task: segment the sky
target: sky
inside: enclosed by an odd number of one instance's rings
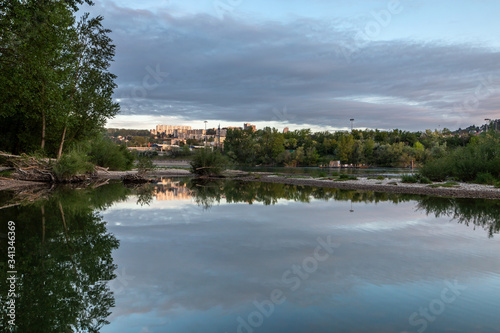
[[[485,118],[496,119],[500,106],[500,22],[496,15],[500,10],[500,2],[493,0],[430,1],[422,0],[273,0],[154,0],[137,1],[101,0],[94,6],[81,9],[104,17],[104,25],[113,31],[110,35],[116,46],[116,55],[110,71],[118,76],[114,98],[122,105],[120,114],[108,122],[108,127],[153,129],[156,125],[190,125],[196,128],[208,127],[241,126],[247,121],[261,128],[266,126],[295,129],[310,128],[316,131],[348,130],[351,118],[355,128],[419,130],[448,128],[452,130],[485,123]]]

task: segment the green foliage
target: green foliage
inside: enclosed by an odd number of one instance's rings
[[[55,164],[53,168],[53,172],[57,180],[62,182],[71,180],[73,176],[90,173],[94,172],[94,167],[92,163],[90,163],[87,155],[85,151],[81,149],[76,148],[71,150],[62,156]]]
[[[321,132],[313,133],[308,129],[292,131],[283,134],[273,128],[266,128],[254,132],[247,130],[229,130],[225,142],[225,151],[232,161],[241,165],[272,165],[295,166],[316,166],[334,160],[339,160],[344,164],[397,167],[407,167],[411,165],[419,166],[432,159],[437,159],[447,155],[451,148],[454,149],[470,141],[470,135],[464,133],[460,135],[449,132],[440,132],[428,130],[424,132],[409,132],[398,130],[387,131],[371,130],[354,130],[350,132]]]
[[[316,172],[314,176],[316,177],[323,178],[328,176],[328,173],[326,171],[322,170],[321,170],[317,172]]]
[[[401,176],[401,182],[404,183],[418,183],[419,181],[419,179],[417,175],[405,174]]]
[[[139,175],[144,175],[149,172],[153,171],[156,168],[153,162],[152,158],[151,158],[147,156],[140,156],[138,159],[136,167]]]
[[[209,149],[201,149],[196,152],[190,164],[191,166],[190,171],[194,174],[198,176],[220,176],[227,167],[229,163],[226,157],[222,155],[219,151],[214,151],[214,152]]]
[[[401,180],[402,183],[414,183],[429,184],[433,182],[428,179],[428,178],[417,173],[418,174],[406,174],[402,175]]]
[[[432,181],[444,181],[449,174],[450,165],[447,158],[441,158],[441,159],[429,161],[418,171],[422,176],[426,177]]]
[[[114,55],[114,46],[108,36],[110,31],[102,27],[102,17],[90,18],[86,13],[77,24],[76,15],[79,10],[78,5],[85,3],[92,5],[92,1],[67,0],[41,1],[30,0],[22,1],[0,1],[0,36],[1,46],[0,69],[0,131],[0,149],[14,153],[29,153],[39,149],[43,150],[50,156],[60,156],[64,145],[77,143],[99,132],[107,119],[117,114],[119,107],[112,99],[115,76],[107,70]]]
[[[133,154],[123,145],[118,145],[108,139],[103,137],[99,137],[91,142],[90,149],[88,154],[91,162],[99,166],[107,168],[111,170],[129,170],[133,167],[134,158]]]
[[[188,157],[194,154],[193,153],[190,149],[188,145],[185,145],[180,148],[181,149],[176,149],[171,152],[170,155],[170,156],[174,158],[187,157]]]
[[[474,137],[466,147],[459,147],[447,154],[426,163],[420,170],[421,174],[435,181],[442,181],[449,177],[463,181],[472,181],[476,180],[493,184],[494,179],[500,179],[500,139],[496,133],[478,137]],[[489,174],[490,176],[484,175]]]
[[[478,173],[474,181],[474,183],[482,184],[493,185],[497,182],[497,179],[492,175],[488,172],[480,172],[482,173]]]
[[[337,180],[339,181],[352,180],[357,180],[358,178],[354,176],[346,174],[341,174]]]

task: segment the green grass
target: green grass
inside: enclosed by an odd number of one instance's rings
[[[403,174],[401,177],[401,182],[404,183],[413,183],[430,184],[432,183],[427,177],[423,176],[420,174]]]
[[[307,179],[311,178],[310,176],[298,175],[291,175],[293,176],[288,176],[285,178],[300,179]]]
[[[398,185],[398,183],[394,181],[392,182],[387,183],[387,184],[392,185]]]
[[[0,177],[2,177],[11,178],[9,177],[13,174],[11,173],[14,173],[14,170],[7,170],[0,172]]]
[[[340,181],[353,180],[357,180],[358,178],[354,176],[346,174],[341,174],[336,181]]]

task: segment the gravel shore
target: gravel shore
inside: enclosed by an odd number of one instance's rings
[[[250,181],[276,183],[281,183],[298,185],[335,188],[349,190],[356,190],[397,193],[416,194],[451,197],[468,198],[477,198],[500,199],[500,188],[496,188],[492,186],[457,182],[457,185],[450,187],[432,187],[427,184],[420,184],[402,183],[400,178],[387,178],[383,180],[369,179],[366,177],[360,177],[356,180],[352,180],[340,181],[308,177],[300,178],[294,178],[262,174],[258,174],[254,176],[241,176],[236,178],[245,181]],[[442,185],[446,182],[441,183],[437,182],[432,185]]]

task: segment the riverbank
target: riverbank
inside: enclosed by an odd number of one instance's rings
[[[293,185],[323,187],[343,189],[348,190],[355,190],[413,194],[465,198],[477,198],[500,199],[500,189],[489,185],[483,185],[457,182],[455,183],[437,182],[431,185],[425,184],[402,183],[400,178],[370,179],[372,177],[360,177],[356,180],[346,180],[340,181],[335,179],[315,178],[305,175],[279,175],[262,172],[249,173],[244,171],[232,170],[225,171],[226,179],[256,182],[280,183]],[[0,190],[17,190],[30,187],[39,186],[48,186],[47,183],[0,178]],[[193,175],[186,169],[177,169],[158,169],[148,174],[147,178],[174,177],[192,177]],[[134,170],[132,171],[99,171],[97,175],[99,179],[109,179],[118,180],[126,175],[138,173]]]

